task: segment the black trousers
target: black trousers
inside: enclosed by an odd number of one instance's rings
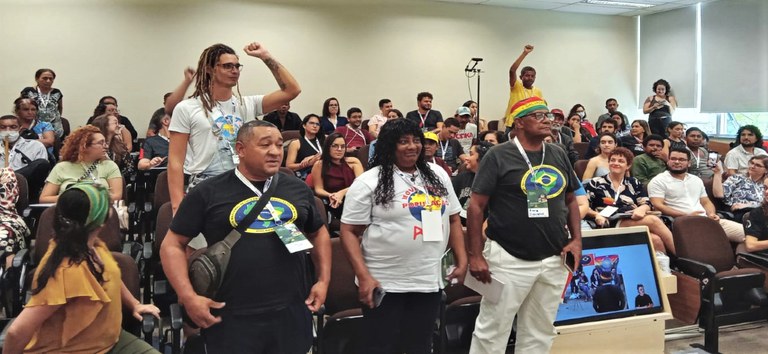
[[[247,354],[305,354],[309,351],[312,344],[312,322],[311,313],[304,303],[297,303],[280,310],[252,315],[241,315],[226,311],[221,314],[223,321],[201,332],[205,342],[206,353],[211,354],[227,353],[232,354],[242,353]]]
[[[15,171],[16,172],[22,175],[26,178],[29,188],[29,199],[32,204],[38,201],[41,190],[43,188],[46,179],[51,169],[51,166],[48,160],[43,159],[39,159],[31,162],[24,167]]]
[[[361,353],[372,354],[390,354],[394,352],[410,354],[431,354],[432,336],[438,314],[441,297],[440,292],[432,293],[386,293],[379,307],[373,309],[363,308],[363,321],[364,339]]]
[[[659,135],[663,137],[668,137],[667,130],[667,126],[672,120],[670,116],[665,116],[659,118],[653,117],[655,118],[649,118],[648,123],[652,133]]]

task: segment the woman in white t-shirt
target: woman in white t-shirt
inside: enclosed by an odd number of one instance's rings
[[[467,262],[459,213],[461,209],[447,173],[435,164],[425,162],[423,149],[424,139],[423,134],[417,125],[405,119],[395,119],[384,125],[380,132],[371,168],[356,179],[346,195],[341,221],[341,238],[343,246],[355,272],[359,289],[359,298],[363,305],[363,353],[390,353],[396,348],[408,353],[430,353],[433,325],[438,315],[441,296],[440,288],[444,288],[441,261],[448,245],[453,249],[456,262],[446,279],[454,283],[462,280],[467,271]]]

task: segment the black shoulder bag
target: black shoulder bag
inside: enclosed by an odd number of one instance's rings
[[[205,252],[190,260],[189,267],[189,276],[191,284],[197,294],[213,300],[222,283],[230,258],[232,249],[236,242],[241,238],[241,234],[255,221],[277,189],[279,172],[272,177],[271,185],[262,195],[258,200],[256,204],[250,211],[230,233],[222,240],[208,247]]]

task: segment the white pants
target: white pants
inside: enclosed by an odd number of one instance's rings
[[[743,225],[734,221],[729,220],[720,218],[719,222],[729,240],[736,243],[743,243],[745,240],[745,234]]]
[[[560,256],[554,256],[538,261],[528,261],[516,258],[509,254],[497,243],[488,238],[483,252],[493,276],[505,285],[498,304],[491,303],[484,298],[481,302],[479,315],[476,322],[469,354],[493,354],[504,353],[516,313],[518,316],[515,352],[528,354],[549,353],[556,332],[553,324],[567,279],[567,271]]]

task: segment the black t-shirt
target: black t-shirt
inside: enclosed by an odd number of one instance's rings
[[[424,124],[422,124],[422,117],[417,109],[406,114],[405,118],[412,121],[417,124],[420,128],[428,130],[432,130],[436,129],[438,122],[443,122],[443,118],[441,112],[436,110],[432,110],[428,111],[426,116],[424,119]]]
[[[648,294],[642,294],[644,295],[640,295],[636,296],[635,301],[635,308],[647,307],[653,304],[653,302],[651,298]]]
[[[746,222],[744,226],[746,235],[756,237],[760,241],[768,240],[768,226],[766,223],[766,218],[764,212],[762,208],[756,208],[749,212],[747,218]],[[768,256],[768,250],[764,250],[757,252],[753,252]]]
[[[215,300],[227,303],[224,311],[239,314],[251,314],[277,310],[303,300],[305,279],[304,252],[290,253],[274,231],[274,222],[269,211],[265,208],[232,249],[230,262]],[[185,237],[194,237],[202,232],[209,245],[221,241],[237,224],[244,217],[243,213],[253,207],[258,200],[254,193],[239,180],[232,170],[218,176],[207,179],[194,188],[183,200],[170,226],[171,230]],[[270,201],[284,223],[293,223],[306,234],[315,232],[324,224],[315,206],[313,194],[304,182],[292,176],[281,173],[276,191]],[[264,182],[255,184],[261,191]]]
[[[526,260],[539,260],[559,254],[568,241],[568,234],[566,230],[568,210],[565,200],[565,195],[574,191],[580,182],[576,178],[565,151],[557,145],[546,144],[545,164],[541,165],[543,151],[533,152],[528,151],[527,154],[539,177],[535,183],[531,177],[528,166],[513,142],[509,141],[491,148],[483,158],[473,183],[472,191],[490,197],[488,205],[489,217],[486,233],[489,238],[499,243],[507,252],[515,257]],[[528,218],[527,193],[528,188],[544,188],[548,197],[549,218]],[[526,180],[525,191],[521,185],[524,177]]]
[[[302,120],[296,113],[292,112],[287,112],[284,126],[281,122],[277,111],[273,111],[264,116],[263,120],[271,123],[275,125],[280,131],[291,130],[300,130],[302,124]]]
[[[455,139],[449,139],[447,142],[438,142],[438,148],[435,155],[441,158],[447,165],[451,167],[452,171],[456,171],[458,167],[460,160],[457,158],[461,155],[465,154],[465,153],[459,141]]]
[[[146,139],[143,146],[144,153],[143,157],[151,160],[152,158],[157,157],[167,157],[168,155],[169,141],[159,135],[155,135]],[[158,166],[167,166],[167,158],[164,162]]]

